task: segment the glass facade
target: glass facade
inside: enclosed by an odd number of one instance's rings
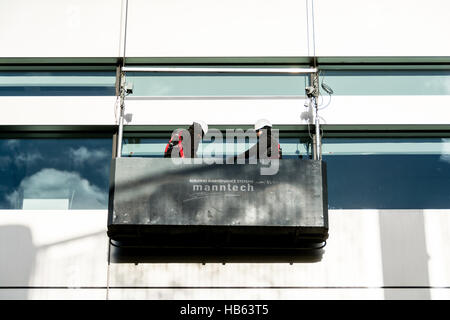
[[[112,139],[92,139],[0,139],[0,209],[32,209],[36,210],[51,209],[69,210],[74,209],[107,209],[108,199],[109,172],[112,149]]]
[[[411,96],[418,95],[450,95],[450,71],[446,70],[435,70],[431,71],[423,70],[360,70],[346,71],[324,70],[322,74],[320,82],[324,82],[333,89],[335,95],[407,95]]]
[[[446,138],[415,139],[399,138],[324,138],[323,143],[323,159],[327,164],[329,209],[450,209],[450,149],[450,139]],[[128,157],[162,157],[168,139],[136,138],[125,138],[122,156]],[[307,138],[280,138],[280,145],[283,151],[283,158],[310,158],[311,148]],[[205,150],[209,151],[214,150],[225,157],[242,152],[249,148],[252,144],[237,143],[233,146],[227,145],[226,140],[212,143],[201,143],[198,152],[200,158]]]
[[[370,138],[324,138],[322,147],[323,158],[328,168],[329,209],[450,209],[450,140],[446,138],[416,139]],[[109,167],[112,145],[111,139],[36,139],[0,139],[0,209],[107,209]],[[305,87],[309,85],[308,75],[290,74],[194,73],[126,72],[126,81],[133,84],[133,92],[128,98],[177,97],[207,98],[248,97],[273,97],[286,98],[303,96]],[[363,70],[322,70],[320,81],[332,88],[335,95],[402,95],[406,96],[429,95],[450,95],[450,71],[444,69],[438,70],[387,70],[367,69]],[[116,73],[112,71],[37,71],[0,71],[0,96],[115,96]],[[170,136],[169,132],[166,138],[126,137],[123,141],[122,157],[162,157]],[[198,148],[198,156],[228,157],[243,152],[253,145],[254,141],[228,143],[224,140],[211,142],[203,141]],[[310,137],[296,138],[284,138],[281,131],[280,144],[284,158],[311,158]]]
[[[128,82],[134,83],[134,91],[131,96],[160,96],[175,97],[179,96],[198,97],[231,96],[303,96],[305,87],[309,85],[308,76],[295,74],[246,74],[232,73],[228,74],[220,73],[167,73],[145,72],[127,72],[126,77]],[[325,83],[333,89],[335,95],[450,95],[450,71],[446,70],[321,70],[320,81]]]
[[[323,160],[327,163],[329,204],[329,209],[450,209],[450,139],[446,138],[434,139],[364,139],[352,138],[350,139],[323,139]]]
[[[106,71],[100,72],[81,71],[77,72],[73,71],[51,71],[47,72],[39,71],[32,72],[14,71],[0,71],[0,96],[115,96],[115,85],[116,77],[115,72],[110,72]]]
[[[166,139],[142,138],[124,138],[123,143],[122,156],[127,157],[164,157],[164,151],[170,137]],[[206,157],[211,154],[214,157],[227,157],[242,153],[254,145],[255,141],[248,140],[243,143],[238,143],[237,141],[233,143],[228,142],[224,139],[223,141],[213,141],[209,142],[203,141],[199,144],[197,155],[199,157]],[[310,154],[310,146],[307,141],[307,139],[291,138],[280,138],[280,147],[282,148],[283,158],[298,158],[302,157],[307,158]]]
[[[237,74],[232,73],[228,74],[220,73],[168,73],[162,74],[153,72],[127,72],[126,76],[127,82],[133,83],[133,93],[129,97],[138,96],[160,96],[175,97],[179,96],[196,97],[235,96],[303,96],[308,79],[306,75],[284,74]]]

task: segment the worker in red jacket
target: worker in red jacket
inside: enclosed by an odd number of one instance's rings
[[[164,157],[167,158],[175,157],[180,158],[197,158],[197,151],[200,141],[203,137],[208,131],[208,126],[205,122],[201,121],[194,121],[192,125],[187,129],[179,129],[175,130],[165,148]]]

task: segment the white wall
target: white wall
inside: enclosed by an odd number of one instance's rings
[[[0,8],[0,57],[119,57],[122,0],[42,0],[38,1],[20,0],[1,0]]]
[[[223,0],[219,1],[197,0],[186,1],[180,0],[128,0],[126,47],[126,57],[309,57],[313,56],[372,57],[398,56],[413,57],[450,57],[450,45],[445,38],[445,30],[450,30],[450,22],[446,15],[450,9],[450,3],[445,0],[430,0],[425,2],[417,0],[338,0],[264,0]],[[14,0],[0,1],[0,57],[122,57],[124,48],[126,0],[46,0],[40,1]]]
[[[278,261],[230,261],[225,257],[222,262],[173,262],[156,261],[149,263],[130,257],[119,262],[113,249],[109,275],[109,299],[116,299],[302,299],[398,299],[402,298],[423,299],[450,299],[450,253],[447,246],[450,241],[450,210],[331,210],[329,214],[330,235],[321,260],[317,261],[286,256]],[[79,298],[106,299],[108,240],[106,234],[106,212],[40,212],[2,211],[0,215],[0,298]]]
[[[190,124],[194,119],[201,119],[210,124],[221,125],[226,124],[231,125],[252,124],[260,118],[266,118],[271,120],[274,124],[297,123],[308,123],[301,119],[301,113],[307,110],[304,106],[304,99],[233,99],[221,99],[210,98],[206,99],[160,99],[126,100],[126,114],[132,114],[132,120],[125,123],[132,125],[157,124]],[[170,116],[165,112],[161,112],[158,110],[170,110]]]
[[[250,125],[260,118],[266,118],[271,120],[273,124],[280,125],[305,124],[309,122],[313,124],[313,114],[310,108],[304,108],[305,99],[219,99],[210,98],[206,99],[158,99],[126,100],[126,114],[132,114],[131,121],[125,123],[130,125],[159,124],[189,124],[194,119],[200,119],[214,125]],[[320,113],[322,124],[337,125],[368,125],[377,124],[396,125],[417,124],[428,125],[449,124],[448,117],[442,116],[447,114],[450,103],[450,96],[332,96],[331,101],[325,96],[321,107],[325,107]],[[170,110],[170,117],[164,112],[159,110]]]
[[[203,0],[192,0],[188,1],[178,0],[129,0],[126,45],[126,57],[213,57],[308,56],[307,14],[306,0],[219,0],[215,1]]]
[[[65,288],[96,287],[100,289],[106,287],[108,256],[108,238],[106,234],[106,226],[107,216],[105,212],[92,210],[88,211],[77,210],[71,211],[29,211],[8,210],[0,212],[0,289],[5,290],[5,287],[34,287],[38,288],[58,287]]]
[[[426,1],[416,0],[338,0],[319,0],[314,2],[315,48],[317,56],[365,56],[369,57],[386,56],[404,56],[408,57],[415,56],[450,56],[450,43],[446,40],[446,31],[450,29],[450,21],[447,16],[450,9],[450,2],[446,0],[430,0]]]
[[[289,125],[313,123],[313,114],[310,108],[304,108],[305,100],[301,98],[271,99],[218,99],[214,98],[202,99],[167,99],[149,99],[127,100],[125,104],[126,125],[162,125],[189,124],[196,119],[201,119],[212,125],[250,125],[260,118],[270,119],[274,125]],[[447,115],[450,102],[450,96],[333,96],[329,104],[328,96],[324,98],[324,109],[320,111],[321,123],[331,125],[448,125],[449,121]],[[0,120],[0,125],[116,125],[119,113],[119,107],[116,97],[0,97],[0,107],[8,112]],[[170,110],[170,118],[167,113],[160,110]]]
[[[325,96],[323,106],[327,107],[320,111],[321,121],[324,124],[358,124],[365,125],[380,124],[393,125],[397,124],[406,125],[410,124],[433,125],[443,124],[448,125],[450,121],[448,116],[449,114],[450,96],[420,96],[332,96],[330,103],[328,104],[329,98]]]
[[[228,289],[223,288],[217,289],[161,289],[157,288],[155,289],[110,289],[109,294],[110,299],[129,299],[186,300],[260,300],[366,300],[383,300],[385,295],[394,295],[396,300],[415,299],[426,299],[423,295],[424,289],[420,289],[412,288],[407,289],[397,288],[390,289],[368,288],[347,288],[343,289],[339,288],[328,288],[324,289],[316,288],[294,288],[280,289],[276,288]],[[450,293],[448,289],[441,289],[436,288],[424,290],[435,299],[450,299]]]
[[[116,108],[119,108],[116,104],[116,97],[92,96],[66,96],[62,97],[56,96],[47,96],[43,97],[29,96],[0,96],[0,106],[4,113],[0,121],[0,125],[114,125],[116,122]]]

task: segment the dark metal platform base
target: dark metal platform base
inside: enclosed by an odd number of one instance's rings
[[[132,158],[113,159],[112,166],[108,226],[108,234],[117,246],[160,248],[249,248],[286,249],[321,248],[328,235],[328,220],[325,166],[320,161],[290,159],[280,160],[279,169],[276,175],[260,175],[261,164],[255,165],[212,165],[194,164],[188,159],[181,165],[174,165],[170,159]]]

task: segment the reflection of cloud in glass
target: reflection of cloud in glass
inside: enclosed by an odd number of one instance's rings
[[[446,79],[442,82],[444,83],[442,84],[444,88],[446,94],[450,94],[450,79]]]
[[[70,156],[77,165],[84,165],[86,161],[93,162],[100,160],[102,160],[108,157],[109,157],[109,153],[105,150],[102,149],[98,150],[89,150],[85,147],[83,146],[77,149],[70,148],[69,153]]]
[[[103,181],[109,181],[110,171],[110,167],[109,165],[107,166],[101,166],[96,169],[96,173],[101,177],[105,180]]]
[[[442,142],[441,144],[442,148],[441,149],[441,153],[440,160],[446,162],[450,163],[450,138],[442,138]]]
[[[20,202],[22,193],[24,199],[69,199],[71,202],[71,209],[105,209],[107,204],[107,194],[94,185],[90,184],[88,180],[82,178],[78,173],[58,170],[51,168],[45,168],[36,173],[31,176],[24,178],[20,183],[19,188],[6,196],[7,200],[14,206]]]
[[[171,87],[167,85],[159,84],[152,83],[148,88],[148,92],[151,92],[151,95],[158,96],[164,96],[169,94],[171,90]]]
[[[433,92],[444,95],[450,95],[450,78],[447,78],[443,79],[440,77],[435,79],[431,77],[431,80],[427,80],[424,84],[427,89],[433,90]]]
[[[8,140],[4,140],[3,145],[8,148],[10,149],[14,149],[16,147],[20,144],[20,141],[17,139],[6,139]]]
[[[8,169],[8,167],[11,163],[12,161],[10,157],[8,156],[0,156],[0,169]]]
[[[35,163],[36,161],[44,159],[42,155],[39,153],[35,153],[21,153],[17,155],[14,159],[14,163],[18,166],[25,166],[27,167]]]

